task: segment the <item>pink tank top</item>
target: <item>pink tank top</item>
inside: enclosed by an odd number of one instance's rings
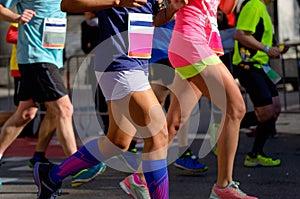
[[[212,35],[212,30],[216,28],[211,22],[211,19],[215,20],[216,24],[216,18],[217,10],[220,0],[190,0],[189,4],[183,8],[179,10],[176,14],[176,18],[175,25],[170,44],[169,51],[169,57],[172,64],[175,68],[187,66],[200,61],[212,55],[216,54],[215,50],[222,47],[220,38],[209,39],[213,36],[219,36],[217,35]]]

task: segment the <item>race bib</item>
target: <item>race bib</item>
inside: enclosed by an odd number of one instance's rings
[[[152,14],[134,13],[129,13],[128,20],[128,34],[129,44],[128,55],[129,57],[145,59],[151,59],[152,44],[154,29],[153,22],[153,18]]]
[[[222,42],[219,30],[218,29],[217,19],[214,17],[209,17],[209,19],[211,26],[212,29],[210,35],[208,43],[209,47],[219,56],[220,56],[224,55],[224,51],[223,49]]]
[[[45,18],[44,22],[43,31],[42,41],[42,45],[44,48],[55,49],[63,49],[64,47],[66,35],[66,19],[56,18]]]

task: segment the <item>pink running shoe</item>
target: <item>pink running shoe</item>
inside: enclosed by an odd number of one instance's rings
[[[223,189],[217,188],[216,185],[213,186],[209,199],[258,199],[257,197],[249,196],[239,189],[239,183],[234,181],[230,182],[227,187]]]
[[[151,199],[147,185],[148,184],[139,181],[139,178],[135,172],[134,174],[130,175],[120,182],[120,186],[124,192],[125,192],[130,196],[135,199]]]

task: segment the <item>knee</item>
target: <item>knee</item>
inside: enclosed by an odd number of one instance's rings
[[[18,113],[18,118],[23,122],[21,123],[25,123],[29,122],[34,119],[37,112],[36,108],[31,109],[31,108],[23,111],[19,114]]]
[[[156,150],[159,150],[166,147],[168,144],[168,136],[169,138],[168,132],[166,127],[164,127],[159,133],[151,137],[144,139],[145,144],[149,147]]]
[[[36,114],[36,112],[30,112],[26,113],[22,116],[24,116],[23,119],[26,120],[30,121],[34,119]]]
[[[176,117],[177,118],[173,117],[171,118],[167,118],[167,126],[169,133],[170,134],[175,134],[170,136],[175,136],[177,132],[180,128],[181,119]]]
[[[274,119],[277,119],[278,118],[280,113],[281,113],[281,106],[279,105],[275,107],[274,114]]]
[[[62,117],[64,117],[71,118],[73,114],[73,105],[70,103],[66,103],[59,105],[58,110],[58,115]]]
[[[237,120],[241,121],[243,118],[246,112],[246,108],[244,102],[240,102],[242,103],[238,103],[233,106],[228,106],[227,111],[228,116],[233,120]]]

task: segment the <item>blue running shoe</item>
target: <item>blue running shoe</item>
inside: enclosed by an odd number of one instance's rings
[[[208,167],[204,164],[200,163],[197,156],[193,155],[193,153],[188,149],[182,156],[175,161],[174,166],[185,171],[186,171],[194,173],[203,173],[207,171],[208,169]]]
[[[71,182],[72,187],[77,187],[83,184],[91,181],[96,178],[96,176],[105,172],[107,167],[104,163],[101,163],[93,167],[88,169],[84,169],[79,172],[76,174],[72,176],[72,184]]]
[[[56,197],[57,196],[61,194],[61,189],[60,191],[61,185],[61,183],[56,184],[51,181],[49,177],[49,174],[51,170],[55,165],[53,164],[43,163],[37,162],[34,167],[33,171],[35,184],[38,186],[38,199],[55,199]]]
[[[2,185],[2,181],[0,177],[0,188]]]

